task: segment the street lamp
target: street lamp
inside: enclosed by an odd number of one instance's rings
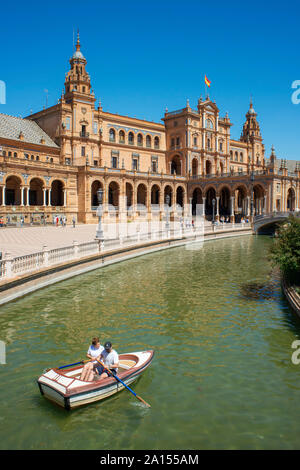
[[[101,224],[101,220],[103,211],[103,190],[101,189],[100,188],[97,192],[97,198],[98,202],[97,215],[99,218],[99,220],[96,233],[96,239],[103,241],[104,237],[102,228]]]
[[[253,217],[254,203],[254,193],[253,189],[254,185],[254,172],[253,169],[250,176],[251,184],[251,221],[253,221]]]
[[[170,195],[167,194],[165,198],[165,200],[167,207],[166,212],[167,210],[166,223],[166,230],[169,230],[169,207],[170,199]]]
[[[212,199],[213,213],[213,219],[212,221],[214,225],[215,219],[215,208],[216,200],[214,199]]]

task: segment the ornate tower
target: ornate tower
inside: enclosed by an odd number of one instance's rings
[[[241,136],[240,141],[248,143],[249,147],[249,163],[255,166],[265,166],[264,155],[264,147],[259,124],[257,120],[257,114],[253,107],[252,98],[250,102],[250,107],[246,115],[246,119]]]
[[[71,69],[69,71],[66,75],[65,82],[65,92],[64,97],[67,102],[75,97],[79,97],[80,95],[89,96],[94,96],[93,92],[91,89],[90,77],[85,68],[87,62],[80,49],[80,44],[79,31],[77,37],[76,50],[70,60]]]

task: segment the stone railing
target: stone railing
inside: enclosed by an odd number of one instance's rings
[[[0,281],[4,281],[35,272],[51,267],[74,261],[86,257],[95,255],[113,250],[140,244],[154,240],[184,239],[195,236],[199,237],[219,231],[229,232],[245,230],[251,230],[251,224],[232,224],[206,225],[201,224],[193,228],[191,222],[187,226],[178,222],[176,226],[171,226],[162,230],[142,231],[138,228],[132,233],[125,236],[119,235],[115,238],[109,238],[102,241],[96,240],[79,244],[76,240],[72,245],[54,249],[50,249],[46,246],[39,252],[13,258],[9,253],[6,253],[4,259],[0,261]]]

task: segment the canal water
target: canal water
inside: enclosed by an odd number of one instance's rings
[[[300,449],[300,367],[291,362],[292,342],[300,337],[300,323],[291,311],[282,295],[278,278],[268,260],[268,251],[272,241],[269,237],[246,237],[206,242],[202,248],[195,245],[193,250],[179,247],[116,264],[69,280],[37,292],[0,308],[0,339],[6,343],[6,365],[0,365],[0,449],[292,449]],[[155,348],[153,364],[131,388],[152,405],[148,409],[126,390],[106,400],[68,412],[51,403],[40,395],[36,380],[45,368],[64,365],[84,359],[91,338],[98,334],[102,342],[110,339],[119,353]]]

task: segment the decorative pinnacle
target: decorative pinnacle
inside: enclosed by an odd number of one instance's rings
[[[76,50],[79,51],[80,49],[80,43],[79,28],[77,31],[77,37]]]

